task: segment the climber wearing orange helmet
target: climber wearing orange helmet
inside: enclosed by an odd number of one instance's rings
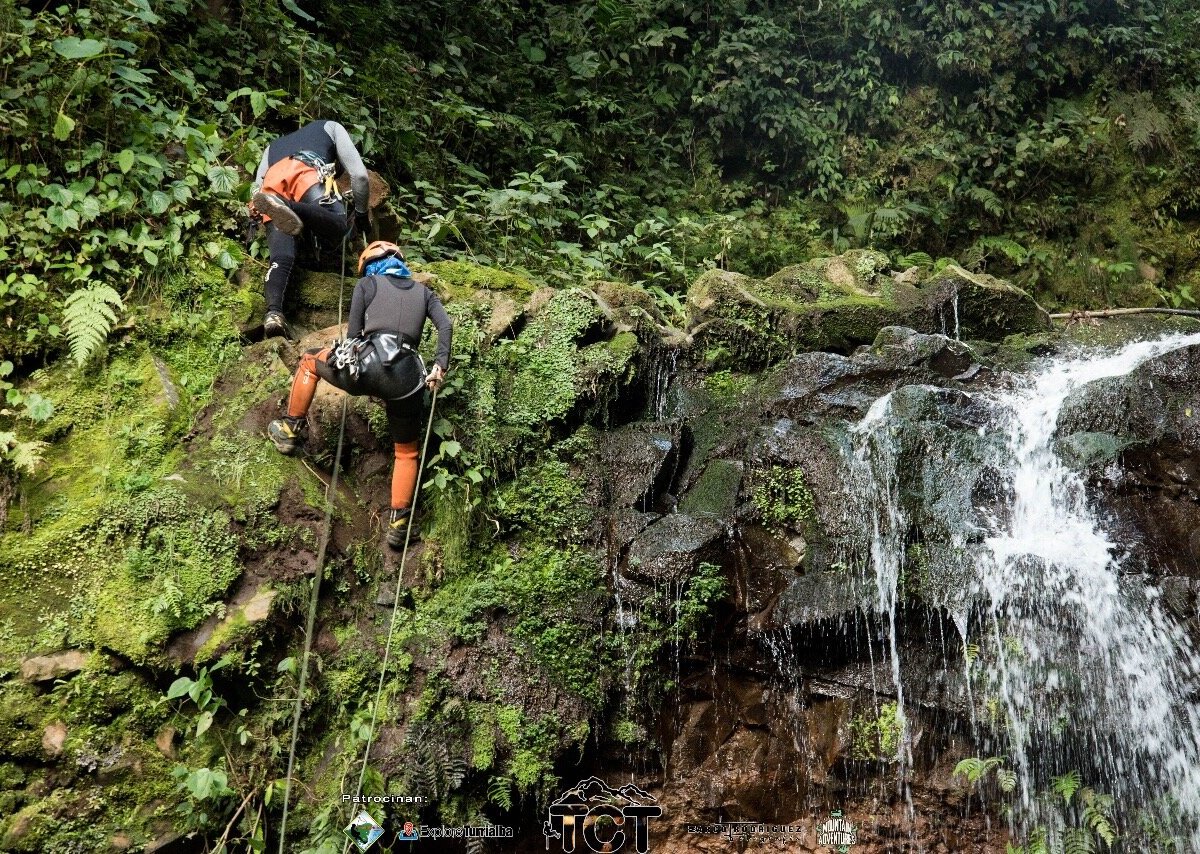
[[[353,394],[368,394],[383,399],[395,456],[391,490],[391,511],[386,542],[395,549],[404,543],[407,528],[412,524],[411,509],[418,472],[420,422],[423,406],[422,388],[438,389],[446,373],[451,348],[452,324],[437,294],[413,279],[398,245],[378,240],[367,247],[359,257],[358,270],[361,277],[353,290],[346,340],[335,347],[310,350],[303,355],[293,380],[286,417],[270,422],[268,435],[281,453],[291,454],[299,443],[311,402],[321,378]],[[437,329],[437,347],[432,368],[426,372],[417,350],[427,318]]]
[[[271,142],[264,151],[254,182],[251,212],[265,220],[269,265],[265,280],[266,312],[263,328],[267,337],[286,334],[286,322],[282,311],[284,296],[297,255],[297,237],[306,229],[326,244],[335,245],[347,235],[351,224],[344,201],[334,180],[337,173],[344,171],[349,174],[355,212],[353,224],[364,237],[369,229],[368,197],[369,177],[359,153],[343,126],[335,121],[318,120]]]

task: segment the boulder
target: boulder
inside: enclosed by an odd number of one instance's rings
[[[860,345],[872,343],[881,327],[903,325],[924,333],[940,333],[957,338],[999,339],[1011,334],[1049,331],[1051,324],[1048,314],[1024,291],[994,277],[972,273],[952,265],[924,281],[912,275],[890,276],[888,258],[877,252],[858,251],[787,267],[764,281],[724,270],[712,270],[699,277],[688,290],[689,323],[693,338],[705,347],[711,362],[756,369],[803,350],[824,350],[847,353]]]
[[[50,758],[55,758],[61,755],[68,731],[66,725],[60,721],[47,725],[44,729],[41,743],[46,755]]]
[[[643,581],[659,582],[668,581],[681,582],[690,576],[701,561],[712,553],[712,548],[725,534],[727,522],[718,518],[705,516],[695,517],[682,513],[673,513],[665,516],[651,524],[638,534],[630,547],[625,571],[630,577]]]
[[[1130,544],[1129,568],[1153,571],[1169,576],[1200,578],[1200,471],[1200,343],[1149,360],[1123,376],[1097,380],[1072,393],[1063,404],[1058,421],[1058,450],[1065,462],[1085,474],[1094,499],[1115,525],[1116,541]]]
[[[77,673],[85,667],[90,654],[83,650],[66,650],[43,656],[32,657],[24,660],[21,665],[21,675],[24,680],[37,683],[48,682]]]

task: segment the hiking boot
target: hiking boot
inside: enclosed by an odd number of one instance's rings
[[[303,418],[284,417],[273,421],[268,426],[268,436],[279,452],[285,455],[291,455],[302,440],[301,434],[305,423]]]
[[[264,338],[287,336],[286,320],[283,314],[277,311],[271,311],[266,314],[263,324]]]
[[[272,193],[259,192],[253,196],[252,203],[254,207],[259,213],[269,217],[272,224],[285,234],[293,236],[299,235],[303,229],[303,224],[300,218],[286,203],[283,199]]]
[[[387,544],[394,549],[399,549],[403,547],[407,535],[411,543],[420,540],[420,531],[409,508],[391,509],[391,516],[386,535]],[[412,533],[408,534],[409,527],[413,528]]]

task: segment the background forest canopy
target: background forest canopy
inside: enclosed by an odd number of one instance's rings
[[[1014,279],[1051,306],[1193,305],[1200,251],[1192,229],[1199,202],[1191,172],[1200,142],[1200,56],[1194,36],[1200,12],[1184,0],[1051,0],[981,3],[974,0],[805,0],[799,3],[693,3],[680,0],[385,3],[277,0],[242,5],[232,0],[113,0],[32,8],[0,0],[0,354],[3,385],[64,350],[83,362],[131,305],[157,299],[193,310],[207,295],[177,279],[204,264],[231,271],[244,263],[243,214],[252,169],[268,139],[317,116],[339,119],[357,136],[369,164],[390,180],[406,243],[417,260],[456,257],[521,268],[551,282],[610,277],[646,282],[677,312],[679,286],[709,265],[758,274],[817,255],[870,245],[888,252],[897,266],[959,263]]]

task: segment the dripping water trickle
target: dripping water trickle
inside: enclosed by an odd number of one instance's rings
[[[1091,383],[1128,374],[1146,361],[1183,347],[1200,344],[1200,334],[1132,344],[1107,355],[1052,361],[1005,391],[980,391],[968,396],[974,408],[985,413],[970,468],[995,470],[1003,484],[997,506],[979,508],[963,484],[963,462],[937,446],[952,434],[943,411],[955,405],[942,389],[910,386],[879,399],[852,431],[852,448],[847,456],[850,503],[863,520],[869,582],[875,585],[874,609],[882,624],[902,725],[908,704],[901,666],[902,581],[915,528],[940,530],[968,576],[968,603],[942,603],[961,635],[969,676],[965,694],[980,742],[992,744],[1017,776],[1015,824],[1020,832],[1062,821],[1039,795],[1054,777],[1077,770],[1086,784],[1113,796],[1119,809],[1147,812],[1190,850],[1200,850],[1200,723],[1192,711],[1191,692],[1200,679],[1200,658],[1182,627],[1164,611],[1156,590],[1141,578],[1122,574],[1121,549],[1089,503],[1083,479],[1060,460],[1056,448],[1059,415],[1071,395]],[[912,759],[910,743],[902,736],[898,754],[901,782]],[[978,714],[986,702],[993,714]]]

